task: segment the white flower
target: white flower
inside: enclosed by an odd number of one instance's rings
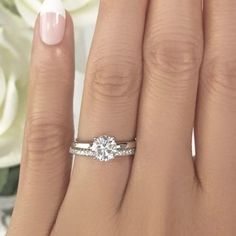
[[[26,25],[21,19],[8,11],[0,5],[0,168],[13,166],[19,163],[23,129],[23,123],[25,111],[25,100],[27,88],[28,60],[29,47],[31,39],[31,34]]]

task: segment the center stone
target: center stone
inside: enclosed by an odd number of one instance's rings
[[[94,139],[93,143],[91,148],[94,153],[95,151],[96,158],[101,161],[108,161],[114,158],[115,155],[117,150],[117,145],[114,137],[106,136],[101,136],[99,137]]]

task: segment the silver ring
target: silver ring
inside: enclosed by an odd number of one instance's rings
[[[105,135],[94,138],[92,142],[80,142],[79,140],[75,140],[72,144],[70,148],[70,153],[74,155],[96,159],[100,161],[109,161],[114,159],[117,157],[132,156],[135,154],[136,146],[136,142],[134,139],[133,141],[119,142],[116,141],[115,137],[110,136],[106,135]]]

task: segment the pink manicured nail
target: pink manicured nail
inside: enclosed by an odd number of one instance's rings
[[[42,6],[40,13],[40,31],[41,39],[45,44],[50,45],[55,45],[61,42],[63,39],[65,31],[66,17],[66,15],[65,10],[61,1],[62,0],[45,0]]]

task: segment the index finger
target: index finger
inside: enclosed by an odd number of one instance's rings
[[[71,158],[68,152],[70,143],[73,138],[72,106],[74,71],[74,56],[73,25],[69,14],[65,19],[61,12],[53,11],[58,9],[58,1],[56,1],[52,12],[41,13],[40,19],[37,20],[35,27],[35,32],[33,45],[31,71],[29,89],[28,108],[23,151],[23,158],[22,162],[18,194],[10,229],[7,235],[18,235],[33,236],[37,231],[37,235],[48,235],[53,224],[59,207],[66,191],[69,179],[71,166]]]

